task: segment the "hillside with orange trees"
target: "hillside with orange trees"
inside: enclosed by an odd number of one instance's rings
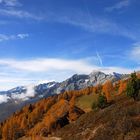
[[[99,121],[102,126],[105,120],[106,123],[107,119],[106,116],[111,119],[107,114],[104,114],[104,112],[110,114],[109,110],[115,108],[116,106],[121,109],[121,107],[135,105],[139,106],[139,101],[136,103],[127,97],[125,93],[126,93],[127,85],[131,80],[123,80],[113,84],[112,82],[108,81],[103,85],[99,85],[95,87],[89,87],[81,90],[73,91],[68,91],[61,94],[52,96],[41,100],[36,103],[25,106],[21,110],[16,112],[10,117],[8,119],[1,123],[0,128],[0,138],[4,140],[15,140],[20,138],[24,138],[31,137],[29,138],[46,137],[56,136],[65,139],[75,136],[70,135],[72,134],[76,135],[75,140],[78,136],[74,133],[80,133],[75,130],[79,124],[76,123],[81,123],[85,129],[89,126],[85,124],[90,122],[91,126],[96,124],[98,121],[95,116],[101,113]],[[90,97],[96,95],[96,99],[98,96],[98,102],[92,106],[92,111],[86,113],[83,108],[77,105],[77,102],[81,97],[88,96]],[[135,120],[139,119],[140,111],[137,110],[137,115],[134,115],[133,118]],[[85,132],[79,125],[80,132],[84,134],[83,139],[87,135],[83,133]],[[87,122],[82,117],[87,116]],[[74,129],[75,132],[73,132],[72,127],[76,127]],[[98,128],[103,128],[99,124]],[[94,115],[90,119],[92,113]],[[97,120],[92,122],[92,119]],[[78,102],[82,104],[84,102]],[[82,139],[81,136],[78,137]],[[96,132],[96,128],[94,131]],[[87,133],[90,135],[92,134]],[[82,100],[83,101],[84,97]],[[115,115],[114,118],[115,120]]]

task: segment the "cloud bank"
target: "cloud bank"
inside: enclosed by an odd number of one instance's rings
[[[3,103],[7,102],[9,98],[7,95],[0,95],[0,104]]]
[[[16,100],[24,100],[25,101],[29,99],[30,98],[35,96],[35,92],[34,87],[35,85],[32,84],[24,87],[28,90],[24,93],[20,93],[22,94],[16,93],[18,94],[13,94],[11,97]]]
[[[120,73],[129,73],[133,71],[135,69],[129,69],[121,67],[109,66],[101,66],[101,61],[98,57],[96,60],[93,56],[92,60],[88,58],[74,60],[70,59],[50,58],[39,58],[26,60],[10,59],[0,59],[0,90],[5,90],[18,86],[32,84],[30,83],[36,84],[40,82],[41,81],[50,81],[54,80],[59,82],[64,80],[76,73],[79,74],[88,74],[92,72],[93,71],[101,71],[107,73],[119,72]]]
[[[0,97],[0,104],[8,102],[9,99],[20,100],[25,101],[32,97],[34,97],[36,93],[34,89],[35,85],[31,84],[27,86],[25,86],[26,91],[24,94],[24,92],[20,94],[21,93],[15,93],[11,94],[11,97],[9,97],[9,96],[5,94],[1,94]]]
[[[6,59],[0,60],[0,66],[4,66],[18,70],[30,72],[42,72],[59,71],[72,71],[78,73],[89,73],[93,70],[101,70],[107,73],[114,72],[111,70],[115,70],[115,67],[101,67],[87,61],[90,60],[85,58],[86,59],[71,60],[55,58],[37,58],[39,59],[25,60],[16,60]],[[125,69],[122,71],[123,68],[117,68],[117,71],[120,72],[120,71],[128,73],[129,72],[130,72],[129,70]],[[100,59],[99,61],[101,61]]]
[[[54,80],[57,81],[62,81],[68,78],[73,74],[77,73],[78,74],[88,74],[92,72],[93,71],[100,71],[104,72],[108,74],[115,72],[122,73],[130,73],[134,71],[134,69],[129,69],[121,67],[109,66],[107,67],[99,65],[100,66],[96,65],[96,64],[98,60],[100,65],[101,63],[99,58],[98,57],[97,55],[97,59],[93,58],[93,63],[91,63],[91,59],[89,62],[89,58],[80,59],[76,60],[71,60],[56,58],[39,58],[27,60],[7,59],[0,59],[0,90],[2,89],[6,90],[17,86],[28,85],[29,83],[29,86],[24,86],[27,88],[27,92],[20,94],[13,94],[11,97],[16,100],[17,99],[27,100],[28,99],[35,96],[34,85],[38,84]],[[9,97],[6,95],[0,95],[0,104],[8,101]],[[9,84],[10,86],[7,85]]]

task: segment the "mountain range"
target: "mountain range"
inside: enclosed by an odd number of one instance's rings
[[[3,96],[7,97],[7,101],[3,102],[0,106],[1,113],[0,134],[0,139],[11,140],[24,140],[31,139],[50,140],[54,139],[59,140],[69,140],[73,139],[78,140],[86,140],[84,139],[93,140],[102,140],[106,139],[111,140],[140,140],[140,96],[139,92],[140,86],[140,73],[133,73],[129,75],[115,73],[111,74],[106,74],[98,71],[90,73],[89,75],[78,75],[76,74],[62,82],[51,82],[37,85],[21,86],[1,93],[1,97]],[[132,96],[132,91],[133,94],[138,93],[136,97]],[[138,86],[133,85],[134,81]],[[134,92],[130,89],[134,88]]]
[[[0,116],[0,120],[3,120],[14,112],[22,107],[27,104],[35,102],[43,98],[46,98],[53,95],[62,93],[66,91],[74,90],[78,90],[86,88],[86,87],[95,86],[98,84],[103,84],[108,80],[112,81],[113,82],[120,80],[124,78],[126,78],[130,75],[115,73],[115,72],[112,74],[106,74],[102,72],[98,71],[94,71],[89,74],[90,75],[82,74],[80,75],[76,74],[71,77],[67,79],[62,82],[57,82],[53,81],[53,82],[44,83],[37,85],[33,85],[33,84],[26,86],[21,86],[11,89],[7,91],[1,91],[0,94],[0,109],[1,111]]]

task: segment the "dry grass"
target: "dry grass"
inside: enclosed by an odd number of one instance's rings
[[[102,110],[96,112],[92,111],[83,115],[74,123],[67,126],[66,126],[56,133],[55,135],[61,137],[65,140],[92,140],[140,140],[140,101],[136,102],[131,99],[130,99],[123,95],[124,96],[118,96],[114,104]]]
[[[94,94],[90,95],[84,95],[78,98],[77,98],[76,102],[76,106],[80,108],[86,112],[88,112],[92,110],[92,108],[93,104],[97,104],[98,94]]]

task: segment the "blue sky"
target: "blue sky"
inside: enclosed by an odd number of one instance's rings
[[[69,77],[75,73],[89,73],[93,70],[99,70],[107,73],[111,73],[114,71],[121,73],[128,73],[134,70],[139,70],[140,50],[140,18],[139,14],[140,0],[64,0],[0,0],[0,90],[8,89],[20,85],[25,85],[31,83],[35,83],[35,84],[54,80],[61,81]]]

